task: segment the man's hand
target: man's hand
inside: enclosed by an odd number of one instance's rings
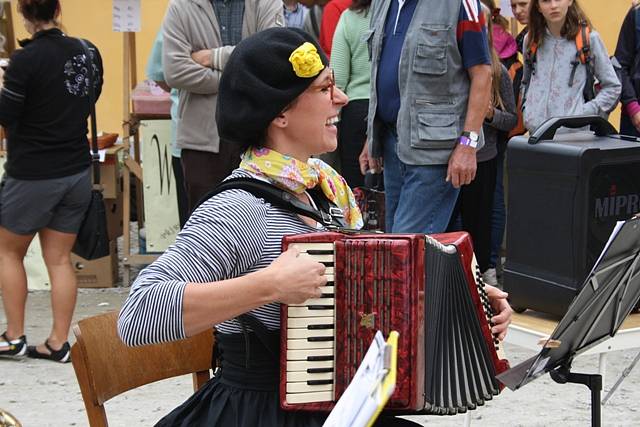
[[[511,317],[513,312],[507,300],[508,294],[495,287],[489,285],[485,285],[485,290],[489,298],[493,311],[497,314],[490,319],[494,324],[491,330],[494,335],[497,335],[498,339],[502,341],[506,337],[508,326],[511,322]]]
[[[476,156],[476,149],[472,147],[463,145],[457,143],[449,159],[446,181],[451,182],[455,189],[471,183],[475,177],[477,167]]]
[[[358,159],[362,175],[364,175],[369,171],[374,173],[378,173],[382,171],[383,165],[383,158],[374,158],[370,157],[369,152],[368,145],[368,141],[366,141],[360,154]]]
[[[212,54],[210,49],[203,49],[205,50],[200,50],[192,53],[191,56],[194,61],[202,66],[207,68],[211,68],[212,64]]]
[[[630,118],[633,125],[636,129],[637,130],[640,132],[640,112],[638,112]]]

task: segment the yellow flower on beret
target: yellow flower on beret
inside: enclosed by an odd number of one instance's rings
[[[294,72],[298,77],[307,78],[316,76],[325,68],[315,46],[309,42],[305,42],[293,51],[289,58],[289,60],[293,66]]]

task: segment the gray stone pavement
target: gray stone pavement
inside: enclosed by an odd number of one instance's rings
[[[40,360],[25,359],[20,361],[0,360],[0,407],[8,410],[22,421],[24,426],[81,426],[88,425],[82,400],[71,364],[62,365]],[[516,392],[507,391],[472,413],[472,426],[545,426],[551,425],[586,426],[590,421],[589,390],[584,386],[554,384],[547,375]],[[187,398],[191,392],[191,379],[187,376],[167,380],[134,390],[117,397],[106,404],[110,426],[151,426],[166,413]],[[603,410],[604,426],[640,426],[640,367],[636,367]],[[119,309],[128,292],[128,288],[80,290],[74,321],[93,315]],[[45,292],[32,292],[29,296],[27,314],[27,332],[29,341],[33,343],[41,342],[47,336],[50,325],[49,293]],[[605,390],[610,388],[624,368],[628,366],[636,355],[636,351],[610,352]],[[444,417],[410,417],[424,425],[453,426],[464,425],[464,416]],[[530,350],[507,344],[505,348],[508,357],[514,365],[534,355]],[[577,372],[597,373],[597,356],[585,356],[577,359],[574,367]],[[0,308],[0,319],[4,319],[4,314]]]

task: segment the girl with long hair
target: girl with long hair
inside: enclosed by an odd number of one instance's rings
[[[524,105],[524,125],[531,133],[543,122],[552,117],[590,115],[599,115],[606,118],[617,103],[621,87],[603,42],[576,0],[532,0],[529,18],[529,31],[525,39],[525,66],[523,87]],[[589,63],[581,63],[577,46],[577,37],[581,37],[584,26],[588,26],[590,34],[588,40],[590,55]],[[599,90],[592,99],[585,99],[585,88],[589,80],[587,65],[593,68],[593,75],[599,83]]]

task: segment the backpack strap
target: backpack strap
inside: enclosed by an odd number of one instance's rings
[[[593,64],[590,47],[590,28],[586,21],[582,20],[580,23],[580,30],[575,39],[576,51],[575,59],[571,62],[572,68],[569,81],[569,87],[572,87],[574,80],[576,71],[579,64],[584,64],[587,68],[587,73],[593,74]]]
[[[274,205],[297,214],[311,218],[330,229],[342,229],[346,228],[342,211],[323,197],[313,197],[314,201],[320,209],[315,209],[307,204],[302,202],[289,192],[281,189],[267,182],[253,178],[233,178],[224,181],[208,193],[199,201],[194,210],[206,201],[218,194],[225,191],[233,189],[240,189],[249,192],[258,198],[262,198]]]
[[[531,76],[535,74],[536,55],[538,47],[537,42],[532,42],[528,47],[524,55],[524,60],[526,65],[527,65],[524,69],[521,85],[523,89],[522,91],[521,106],[521,110],[523,111],[525,107],[526,98],[529,87]]]

